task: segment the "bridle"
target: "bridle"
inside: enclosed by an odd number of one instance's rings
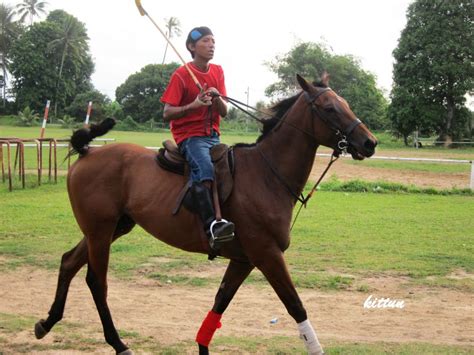
[[[343,152],[346,153],[349,145],[348,139],[357,126],[358,126],[362,123],[360,119],[356,118],[348,127],[343,128],[339,127],[334,120],[330,120],[327,116],[328,114],[324,112],[316,105],[316,101],[319,97],[332,90],[330,87],[326,87],[312,95],[305,91],[304,96],[307,102],[311,105],[311,109],[313,113],[317,114],[320,119],[331,129],[333,130],[338,138],[337,148],[339,149],[339,153]]]

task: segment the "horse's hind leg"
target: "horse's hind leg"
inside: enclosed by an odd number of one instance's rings
[[[85,237],[75,247],[63,255],[61,261],[55,298],[54,302],[50,309],[48,319],[38,321],[35,326],[35,335],[37,339],[41,339],[51,330],[54,325],[62,319],[70,283],[79,270],[86,264],[88,259],[87,248]],[[128,233],[133,229],[135,223],[131,218],[124,214],[120,219],[115,230],[113,239],[114,241],[119,238],[119,237]]]
[[[76,274],[83,266],[87,261],[87,247],[85,239],[84,237],[76,247],[67,252],[62,256],[60,269],[59,273],[56,293],[54,301],[49,312],[49,317],[45,320],[41,320],[35,324],[35,335],[37,339],[43,338],[51,329],[56,323],[62,319],[68,291],[71,281]]]
[[[210,342],[216,329],[220,327],[220,318],[230,303],[240,286],[254,268],[253,265],[246,261],[243,262],[231,260],[228,266],[215,298],[214,306],[207,316],[204,320],[200,328],[196,337],[196,341],[198,342],[200,355],[205,355],[209,353],[208,348]]]
[[[97,223],[96,227],[93,232],[87,236],[88,256],[88,268],[86,280],[91,292],[102,323],[104,335],[106,342],[114,348],[117,354],[133,354],[123,342],[122,342],[114,325],[107,302],[107,272],[113,231],[114,226],[109,226],[105,223]]]

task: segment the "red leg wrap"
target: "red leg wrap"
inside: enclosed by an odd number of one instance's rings
[[[220,320],[222,315],[218,314],[211,310],[209,311],[200,328],[197,334],[196,338],[196,342],[204,346],[208,347],[216,330],[222,326]]]

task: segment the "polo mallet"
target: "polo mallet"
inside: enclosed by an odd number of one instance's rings
[[[172,42],[170,40],[157,24],[149,15],[142,6],[141,4],[141,0],[135,0],[136,5],[139,11],[141,16],[147,16],[153,24],[159,31],[174,51],[177,55],[191,76],[194,82],[201,92],[204,90],[198,80],[185,61],[174,46]]]

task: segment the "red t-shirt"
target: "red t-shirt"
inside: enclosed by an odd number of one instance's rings
[[[175,142],[178,144],[187,138],[199,136],[209,136],[211,133],[211,128],[220,135],[220,131],[219,126],[221,118],[217,110],[211,108],[209,113],[210,106],[202,106],[201,108],[189,111],[184,117],[171,121],[170,126]],[[194,101],[200,92],[186,68],[183,65],[172,74],[169,83],[161,99],[162,102],[174,106],[181,106],[189,104]],[[207,84],[207,88],[215,87],[222,95],[226,96],[226,92],[224,74],[221,65],[210,64],[207,72],[202,72],[190,62],[187,66],[192,70],[201,85]]]

